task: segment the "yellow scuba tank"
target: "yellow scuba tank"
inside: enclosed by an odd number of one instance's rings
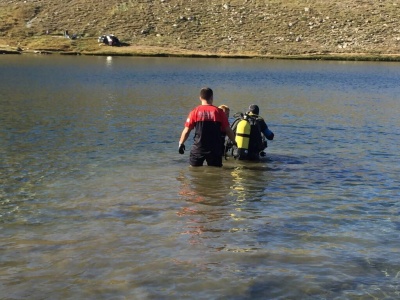
[[[235,140],[237,144],[238,149],[237,150],[237,157],[240,159],[245,159],[247,155],[249,146],[250,136],[251,127],[249,122],[245,119],[243,119],[237,124]]]

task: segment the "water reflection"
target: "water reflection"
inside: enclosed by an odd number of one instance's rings
[[[270,179],[269,167],[264,161],[260,162],[241,162],[239,161],[235,163],[239,165],[239,166],[234,167],[231,173],[233,180],[232,190],[236,197],[236,202],[249,201],[259,201],[263,198],[265,189],[268,189],[268,182]]]
[[[189,235],[188,242],[192,244],[201,244],[209,249],[233,252],[246,252],[259,250],[256,232],[260,229],[248,223],[248,220],[262,219],[266,216],[268,201],[268,181],[273,179],[273,175],[269,173],[269,169],[265,162],[250,165],[236,161],[231,165],[225,166],[221,169],[208,167],[196,168],[189,168],[188,172],[182,172],[177,179],[180,183],[179,195],[186,201],[186,205],[182,206],[177,213],[183,222],[182,234]]]
[[[229,203],[230,178],[221,173],[220,168],[204,167],[194,168],[190,167],[186,173],[181,173],[177,179],[181,185],[179,194],[186,203],[177,213],[178,217],[185,218],[185,227],[182,233],[190,235],[189,243],[194,244],[199,243],[203,243],[210,239],[218,237],[226,228],[221,227],[221,223],[224,219],[229,218],[229,212],[226,208]]]
[[[113,57],[111,56],[107,56],[106,59],[106,65],[107,67],[111,67],[113,63]]]

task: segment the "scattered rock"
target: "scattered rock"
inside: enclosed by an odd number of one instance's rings
[[[74,5],[66,5],[62,2],[53,0],[44,1],[30,0],[21,5],[25,1],[0,1],[0,11],[23,16],[10,27],[5,18],[0,18],[0,26],[4,43],[9,43],[8,37],[18,38],[24,49],[28,48],[30,40],[43,37],[51,32],[52,37],[59,36],[64,28],[70,28],[82,33],[81,37],[93,38],[104,32],[112,32],[126,41],[135,41],[135,45],[160,46],[160,37],[164,36],[162,47],[206,52],[257,53],[265,52],[282,54],[307,53],[314,50],[332,52],[337,52],[339,45],[342,53],[351,53],[356,50],[365,53],[397,53],[400,45],[400,22],[398,18],[400,6],[392,1],[384,5],[381,1],[365,1],[343,0],[336,3],[323,1],[296,1],[288,3],[284,1],[272,1],[260,6],[258,1],[245,0],[233,1],[224,0],[220,2],[212,0],[197,1],[167,0],[154,1],[143,0],[134,5],[132,1],[121,2],[116,0],[110,0],[106,2],[77,0],[73,1]],[[104,13],[110,7],[114,8],[112,14]],[[71,50],[81,41],[77,41],[70,46]],[[338,37],[343,35],[343,42]]]

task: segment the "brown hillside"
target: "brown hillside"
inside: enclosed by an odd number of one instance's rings
[[[128,53],[138,49],[163,53],[203,53],[260,56],[268,55],[337,54],[363,54],[372,55],[400,53],[400,5],[397,1],[375,0],[344,0],[340,1],[316,0],[203,0],[130,0],[126,1],[108,0],[27,0],[23,1],[11,0],[0,0],[0,46],[20,47],[20,50],[34,49],[53,51],[88,52],[105,51],[124,52]],[[118,49],[114,47],[100,47],[97,41],[98,35],[113,33],[122,41],[132,46]],[[70,34],[77,34],[81,37],[72,41],[61,36],[64,30],[68,30]]]

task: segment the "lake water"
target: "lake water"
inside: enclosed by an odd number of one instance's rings
[[[400,166],[399,162],[400,130],[400,63],[210,59],[58,56],[0,56],[0,168],[0,299],[382,299],[400,299]],[[199,104],[198,93],[202,86],[214,88],[215,104],[227,104],[233,113],[246,110],[249,104],[256,103],[276,138],[268,144],[267,157],[260,162],[247,163],[228,158],[222,168],[189,168],[188,161],[192,132],[184,155],[178,154],[178,143],[185,119],[192,108]]]

